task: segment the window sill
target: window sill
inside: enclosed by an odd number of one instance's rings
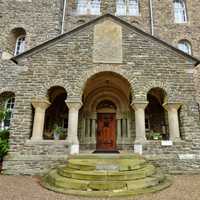
[[[65,140],[27,140],[26,143],[28,145],[36,145],[49,144],[52,145],[50,144],[55,145],[68,145],[68,142]]]
[[[96,15],[96,17],[101,16],[101,12],[100,14],[82,14],[76,13],[76,16],[85,17],[91,16],[95,17]]]
[[[137,15],[133,15],[125,14],[123,15],[115,13],[115,16],[120,17],[141,17],[141,14]]]

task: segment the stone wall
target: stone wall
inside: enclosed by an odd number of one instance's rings
[[[96,73],[106,71],[112,71],[126,78],[131,85],[133,95],[131,99],[145,101],[149,90],[154,87],[163,88],[167,93],[169,102],[179,101],[183,104],[180,111],[181,133],[184,140],[179,144],[163,148],[159,143],[149,142],[144,151],[146,155],[162,166],[172,171],[186,171],[196,170],[199,163],[198,157],[200,140],[199,117],[198,105],[200,93],[199,84],[199,67],[196,67],[195,79],[193,79],[193,63],[189,62],[183,56],[168,48],[151,38],[151,39],[119,23],[122,28],[123,41],[122,45],[123,51],[123,62],[119,64],[93,63],[93,24],[80,30],[63,37],[58,42],[53,42],[38,53],[34,52],[26,58],[20,59],[18,65],[11,61],[0,60],[0,82],[0,94],[4,92],[13,92],[16,97],[16,102],[14,114],[11,124],[10,152],[4,163],[5,174],[30,174],[41,173],[59,163],[63,163],[67,159],[68,149],[66,142],[45,141],[34,144],[29,141],[31,136],[33,120],[33,109],[31,102],[33,97],[39,97],[43,98],[47,96],[47,90],[53,86],[60,86],[65,88],[69,97],[81,98],[86,80]],[[11,30],[17,27],[25,28],[27,35],[27,49],[31,48],[60,34],[61,28],[63,1],[56,1],[40,0],[35,1],[27,0],[21,1],[8,0],[0,2],[0,48],[12,54],[14,50],[10,48],[10,36]],[[180,39],[188,39],[192,45],[193,55],[199,58],[199,18],[198,11],[200,6],[198,0],[187,1],[187,6],[189,22],[185,24],[174,24],[173,17],[172,1],[162,1],[156,0],[153,5],[154,9],[155,36],[160,38],[175,46]],[[149,0],[143,0],[140,4],[140,15],[136,17],[120,17],[150,34],[150,19]],[[68,31],[99,16],[77,16],[75,2],[70,0],[65,17],[65,31]],[[115,1],[102,0],[102,14],[108,13],[115,14]],[[154,154],[158,156],[156,161]],[[164,158],[169,155],[168,159]]]
[[[26,33],[26,49],[29,49],[35,46],[60,34],[62,13],[61,11],[62,7],[61,0],[57,1],[57,0],[50,1],[46,0],[36,0],[38,1],[26,0],[21,1],[13,0],[7,0],[5,1],[0,1],[0,46],[4,51],[8,52],[13,55],[14,51],[13,47],[10,43],[15,41],[11,41],[11,31],[15,28],[21,28],[25,29]]]
[[[12,125],[10,143],[10,152],[4,163],[5,173],[12,174],[26,173],[29,174],[44,172],[44,169],[47,165],[52,166],[59,162],[57,158],[66,156],[68,151],[66,144],[49,141],[43,143],[33,144],[29,141],[32,129],[33,117],[31,102],[33,97],[46,98],[48,89],[54,86],[59,86],[64,87],[67,92],[69,98],[82,98],[85,82],[93,75],[99,72],[110,71],[118,74],[127,79],[131,86],[132,90],[132,97],[133,101],[145,101],[149,90],[154,87],[160,87],[167,92],[168,102],[180,102],[183,104],[181,110],[181,130],[184,137],[184,142],[180,144],[176,144],[164,149],[158,144],[152,145],[151,141],[147,147],[146,152],[152,155],[165,155],[184,154],[189,153],[195,155],[199,154],[199,143],[200,139],[199,122],[199,114],[195,96],[196,93],[193,81],[193,76],[190,72],[193,67],[192,60],[183,56],[172,49],[162,44],[156,40],[126,26],[115,20],[106,17],[96,22],[101,23],[105,20],[110,20],[122,26],[123,40],[122,46],[123,50],[123,62],[118,64],[93,63],[93,36],[95,23],[76,31],[51,42],[45,46],[38,52],[36,51],[24,56],[18,58],[18,67],[24,69],[15,79],[13,87],[15,88],[16,102]],[[179,170],[179,164],[170,166],[172,170]],[[4,74],[5,80],[9,80],[8,76]],[[190,160],[185,163],[189,166]],[[47,159],[43,162],[44,156]]]

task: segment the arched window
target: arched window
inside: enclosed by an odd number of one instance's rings
[[[100,7],[101,1],[99,0],[78,0],[77,11],[78,14],[81,15],[100,15]]]
[[[25,35],[20,35],[16,40],[15,52],[14,55],[17,55],[24,52],[25,50]]]
[[[116,15],[122,15],[137,16],[139,15],[139,0],[117,0],[116,3]]]
[[[184,0],[174,0],[174,11],[175,23],[182,23],[187,22],[187,14],[185,2]]]
[[[10,126],[10,124],[11,120],[14,107],[15,102],[15,98],[13,97],[9,97],[11,98],[7,98],[5,101],[4,109],[5,111],[5,117],[3,121],[1,123],[1,128],[6,129],[4,128],[9,128]]]
[[[191,46],[189,42],[185,40],[183,40],[179,42],[178,45],[178,49],[179,49],[184,52],[191,55],[192,54],[192,50]]]
[[[12,29],[9,36],[9,40],[8,42],[9,48],[8,48],[11,54],[11,51],[15,56],[19,54],[24,52],[25,50],[26,40],[25,42],[26,38],[26,32],[24,28],[18,27],[13,29]]]

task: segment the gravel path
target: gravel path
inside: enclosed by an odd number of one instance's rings
[[[43,188],[39,185],[39,181],[37,177],[12,176],[0,176],[0,200],[94,200],[94,198],[83,198],[58,194],[47,190]],[[154,194],[150,194],[133,198],[119,198],[117,199],[138,200],[200,200],[200,175],[193,175],[189,176],[183,175],[185,176],[175,176],[173,185],[169,188],[163,191]]]

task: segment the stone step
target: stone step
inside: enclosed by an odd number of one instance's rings
[[[85,180],[98,180],[98,181],[102,180],[115,181],[120,180],[118,181],[129,180],[134,180],[143,178],[149,176],[153,175],[155,172],[155,168],[153,165],[147,164],[142,168],[128,171],[96,171],[98,170],[91,171],[87,171],[75,170],[67,167],[58,169],[58,174],[65,177],[74,179]]]
[[[68,194],[96,197],[103,197],[126,196],[142,194],[149,192],[154,192],[162,189],[170,185],[170,181],[157,169],[155,167],[140,156],[136,155],[77,155],[69,158],[67,165],[63,167],[59,167],[51,171],[43,178],[42,183],[43,186],[51,190]]]
[[[80,180],[68,178],[60,176],[57,172],[57,170],[55,170],[48,174],[46,178],[46,180],[51,186],[66,189],[80,190],[82,191],[86,190],[101,191],[105,191],[110,190],[108,191],[117,190],[137,190],[143,188],[155,186],[164,181],[164,177],[159,174],[157,174],[153,177],[147,177],[142,179],[130,181],[111,181],[107,180],[101,181],[96,181]]]
[[[123,158],[117,157],[117,156],[113,158],[106,157],[99,157],[101,156],[95,157],[93,155],[93,157],[86,158],[88,157],[84,157],[84,159],[80,158],[75,158],[69,159],[67,166],[69,168],[70,168],[83,171],[87,171],[96,170],[96,169],[104,166],[105,165],[115,166],[117,167],[119,171],[127,171],[141,168],[146,164],[146,160],[139,158],[141,157],[126,158],[128,157]]]

